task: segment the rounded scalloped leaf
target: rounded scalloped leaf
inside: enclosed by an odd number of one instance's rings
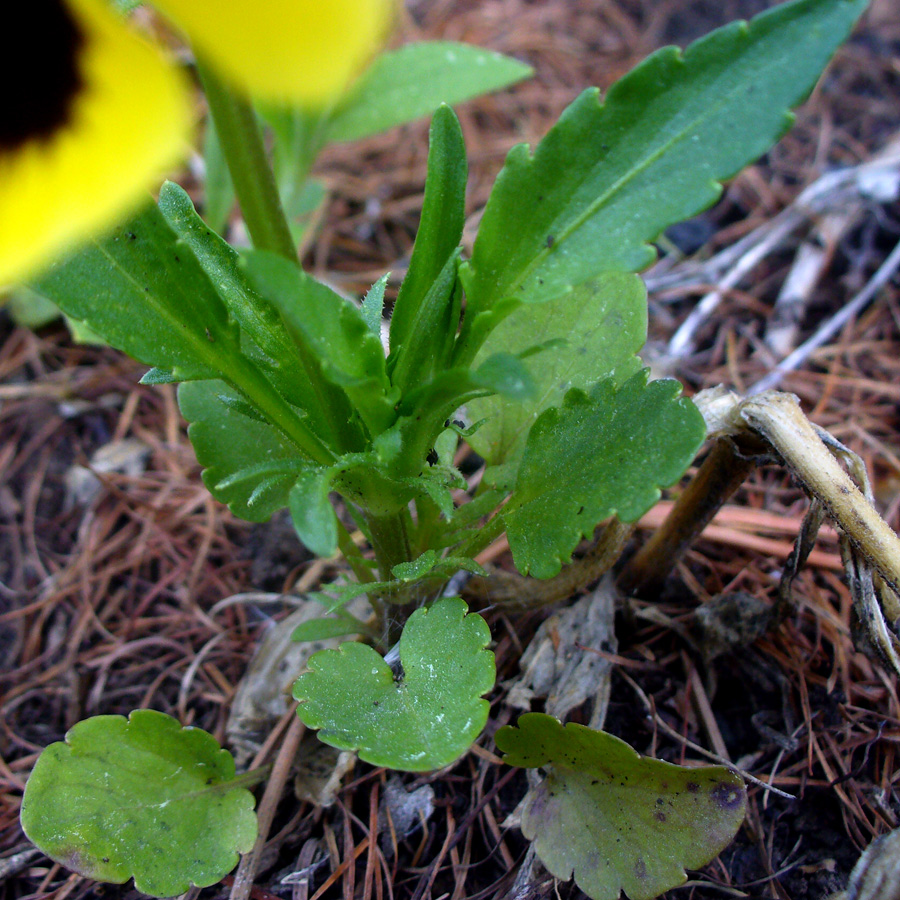
[[[512,497],[503,513],[513,559],[520,572],[544,579],[556,575],[583,538],[591,535],[598,524],[613,514],[626,524],[637,520],[660,498],[661,488],[676,483],[693,460],[707,434],[703,418],[690,400],[681,396],[681,384],[669,378],[648,382],[649,369],[635,374],[621,385],[611,376],[598,382],[586,393],[575,388],[568,392],[561,407],[551,407],[540,414],[529,432]]]
[[[248,852],[254,844],[257,828],[253,794],[244,788],[229,785],[236,773],[233,758],[210,734],[198,728],[182,727],[176,719],[155,711],[139,709],[126,718],[114,715],[97,716],[80,722],[67,733],[65,742],[53,743],[42,752],[26,785],[20,820],[27,837],[47,856],[80,874],[96,880],[120,884],[134,876],[136,889],[159,898],[184,893],[192,884],[202,887],[215,884],[237,864],[240,853]]]
[[[410,615],[398,644],[403,674],[399,680],[378,652],[366,645],[351,642],[342,644],[338,650],[324,650],[310,657],[309,670],[296,681],[293,694],[300,703],[297,714],[308,727],[320,729],[319,739],[339,749],[358,750],[361,758],[370,763],[408,771],[428,771],[451,764],[471,745],[486,723],[489,705],[481,696],[493,687],[495,676],[494,654],[485,649],[490,639],[489,627],[478,614],[467,614],[467,606],[460,598],[447,598]]]
[[[573,877],[582,891],[595,900],[615,900],[623,890],[631,900],[648,900],[686,881],[685,868],[697,868],[709,862],[731,841],[744,819],[747,797],[740,776],[724,767],[688,768],[640,756],[632,747],[611,735],[571,723],[564,727],[556,718],[535,712],[521,715],[516,727],[506,726],[497,731],[496,740],[507,764],[525,767],[547,767],[547,777],[529,794],[522,816],[522,832],[534,842],[537,855],[552,874],[565,880]]]

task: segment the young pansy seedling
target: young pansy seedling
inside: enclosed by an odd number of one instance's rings
[[[485,725],[495,671],[487,624],[457,597],[436,600],[459,568],[485,576],[474,560],[505,529],[518,570],[543,579],[560,574],[568,597],[588,581],[572,554],[604,518],[619,517],[596,543],[611,566],[626,531],[689,466],[706,433],[700,415],[672,380],[649,382],[636,354],[646,333],[646,300],[635,271],[654,260],[652,242],[667,227],[711,205],[726,179],[771,147],[864,7],[864,0],[798,0],[718,30],[684,50],[661,49],[600,96],[590,89],[577,98],[533,150],[524,144],[512,149],[491,194],[469,259],[463,246],[468,171],[462,128],[444,99],[471,95],[473,72],[490,85],[516,80],[523,70],[475,53],[453,91],[423,73],[440,55],[459,61],[451,47],[412,57],[418,88],[436,89],[422,221],[393,309],[387,353],[382,344],[383,280],[360,307],[302,271],[277,185],[300,180],[324,139],[359,135],[422,106],[424,93],[404,87],[396,104],[386,96],[399,54],[318,114],[268,115],[279,159],[299,149],[294,175],[277,180],[269,165],[255,110],[233,91],[238,78],[266,96],[311,103],[342,89],[374,51],[393,12],[393,0],[232,2],[224,12],[208,0],[161,0],[161,8],[182,24],[200,52],[203,84],[255,252],[242,256],[211,230],[181,189],[170,185],[138,215],[49,268],[35,287],[73,317],[150,367],[147,383],[182,382],[179,399],[209,489],[237,515],[256,522],[287,506],[300,539],[323,556],[340,548],[357,581],[333,589],[337,604],[365,592],[378,619],[358,629],[392,644],[400,629],[398,670],[372,647],[356,642],[314,656],[293,688],[302,720],[327,742],[377,765],[420,771],[445,767],[463,754]],[[623,887],[633,900],[650,897],[684,880],[683,868],[704,864],[731,838],[744,815],[741,781],[725,769],[684,769],[645,759],[614,738],[540,716],[526,716],[497,737],[511,764],[548,768],[523,817],[523,828],[552,872],[575,879],[596,900],[615,897]],[[132,870],[145,890],[175,893],[215,878],[253,838],[236,809],[226,848],[203,845],[197,869],[167,881],[130,860],[112,867],[102,791],[87,791],[89,825],[57,816],[68,758],[90,759],[99,778],[130,780],[107,750],[105,729],[127,727],[116,717],[86,722],[40,759],[29,783],[23,817],[26,831],[55,858],[98,877],[122,881]],[[176,795],[133,801],[117,831],[177,827],[167,814],[189,796],[185,832],[205,827],[191,816],[201,805],[240,794],[223,787],[182,782],[194,769],[193,746],[174,749]],[[477,496],[454,465],[458,436],[469,438],[490,464]],[[260,43],[282,14],[308,24],[271,37],[263,63],[296,52],[298,66],[257,73]],[[48,248],[34,234],[27,258],[0,247],[0,280],[34,265]],[[55,9],[79,24],[99,0],[55,0]],[[136,713],[127,729],[171,727]],[[16,229],[0,204],[0,238]],[[462,406],[475,415],[471,428],[455,424]],[[348,520],[362,533],[369,550],[360,550]],[[516,590],[535,583],[507,572]],[[125,26],[109,19],[110,42]],[[49,198],[48,222],[62,214]],[[370,97],[373,117],[357,108]]]

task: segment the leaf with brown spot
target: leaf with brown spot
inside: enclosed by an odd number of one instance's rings
[[[547,776],[529,793],[522,816],[522,832],[535,843],[536,852],[549,871],[559,878],[574,878],[579,887],[594,900],[615,900],[623,890],[631,900],[648,900],[686,881],[685,868],[698,868],[713,859],[732,839],[744,818],[747,797],[740,777],[724,767],[687,768],[640,756],[628,744],[606,733],[571,723],[565,726],[551,716],[529,712],[519,718],[517,726],[500,728],[495,739],[508,765],[547,768]]]

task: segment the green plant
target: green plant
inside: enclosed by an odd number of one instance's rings
[[[650,381],[637,355],[646,335],[646,299],[637,271],[653,262],[652,242],[664,229],[715,202],[723,181],[767,149],[790,124],[789,108],[801,102],[865,5],[864,0],[793,0],[747,23],[733,23],[681,51],[665,47],[615,84],[601,103],[594,89],[580,95],[536,148],[514,147],[492,191],[470,259],[460,252],[467,168],[461,129],[450,106],[440,106],[432,120],[424,207],[410,266],[392,309],[388,355],[379,338],[386,280],[375,283],[359,307],[301,271],[279,207],[259,186],[270,175],[240,161],[233,98],[207,77],[211,105],[256,249],[239,255],[198,216],[184,190],[166,183],[157,204],[48,270],[33,286],[110,343],[150,366],[145,383],[180,382],[179,401],[210,492],[244,520],[261,521],[287,506],[301,541],[321,556],[340,550],[358,581],[325,589],[334,611],[362,592],[372,601],[382,653],[399,641],[399,667],[393,670],[374,648],[354,642],[316,656],[295,684],[299,716],[327,742],[378,764],[416,771],[446,766],[464,752],[486,723],[493,670],[487,625],[457,597],[440,597],[450,576],[461,569],[485,576],[474,557],[505,530],[518,571],[549,582],[544,599],[555,599],[608,569],[622,552],[628,529],[689,466],[707,434],[703,419],[673,380]],[[496,738],[509,763],[547,771],[523,819],[550,871],[576,880],[596,900],[627,890],[633,900],[655,896],[720,850],[739,827],[746,801],[741,780],[727,769],[683,770],[643,759],[608,735],[528,714]],[[137,860],[102,868],[94,834],[58,820],[46,784],[98,778],[76,751],[92,732],[83,722],[65,744],[48,747],[26,789],[22,819],[27,833],[50,855],[79,870],[121,880],[141,871]],[[465,438],[488,462],[482,487],[460,504],[453,494],[467,486],[452,462],[459,438]],[[303,637],[374,631],[345,614],[306,627]],[[181,868],[166,890],[216,878],[206,858]],[[334,494],[370,543],[374,561],[358,551],[332,502]],[[572,563],[576,546],[609,519],[594,554]],[[587,823],[585,834],[558,853],[547,839],[572,830],[572,822]],[[282,149],[311,131],[309,121],[296,117],[279,138]],[[137,806],[157,804],[149,779],[130,796]],[[601,844],[610,830],[629,839],[629,856]],[[617,812],[626,789],[637,801],[630,817]],[[233,796],[216,781],[195,791]],[[61,848],[43,836],[68,828]],[[210,763],[177,757],[186,772]],[[473,421],[468,427],[453,418],[463,406]],[[145,874],[138,887],[163,890]],[[243,832],[229,853],[247,849]],[[108,790],[121,790],[112,770]],[[671,853],[656,851],[662,836]]]

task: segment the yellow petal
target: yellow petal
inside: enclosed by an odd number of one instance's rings
[[[260,99],[314,106],[324,105],[339,95],[379,50],[394,19],[397,6],[396,0],[225,0],[154,0],[154,4],[182,27],[198,50],[226,77]]]
[[[178,72],[166,62],[158,50],[133,33],[101,0],[55,0],[36,5],[41,11],[41,20],[34,22],[45,57],[32,60],[35,70],[53,70],[33,88],[6,87],[5,91],[21,90],[16,100],[0,100],[0,116],[14,123],[0,132],[0,285],[27,278],[54,256],[69,249],[77,241],[123,217],[142,200],[148,187],[185,152],[191,117],[189,93]],[[64,61],[70,57],[72,65],[66,74]]]

